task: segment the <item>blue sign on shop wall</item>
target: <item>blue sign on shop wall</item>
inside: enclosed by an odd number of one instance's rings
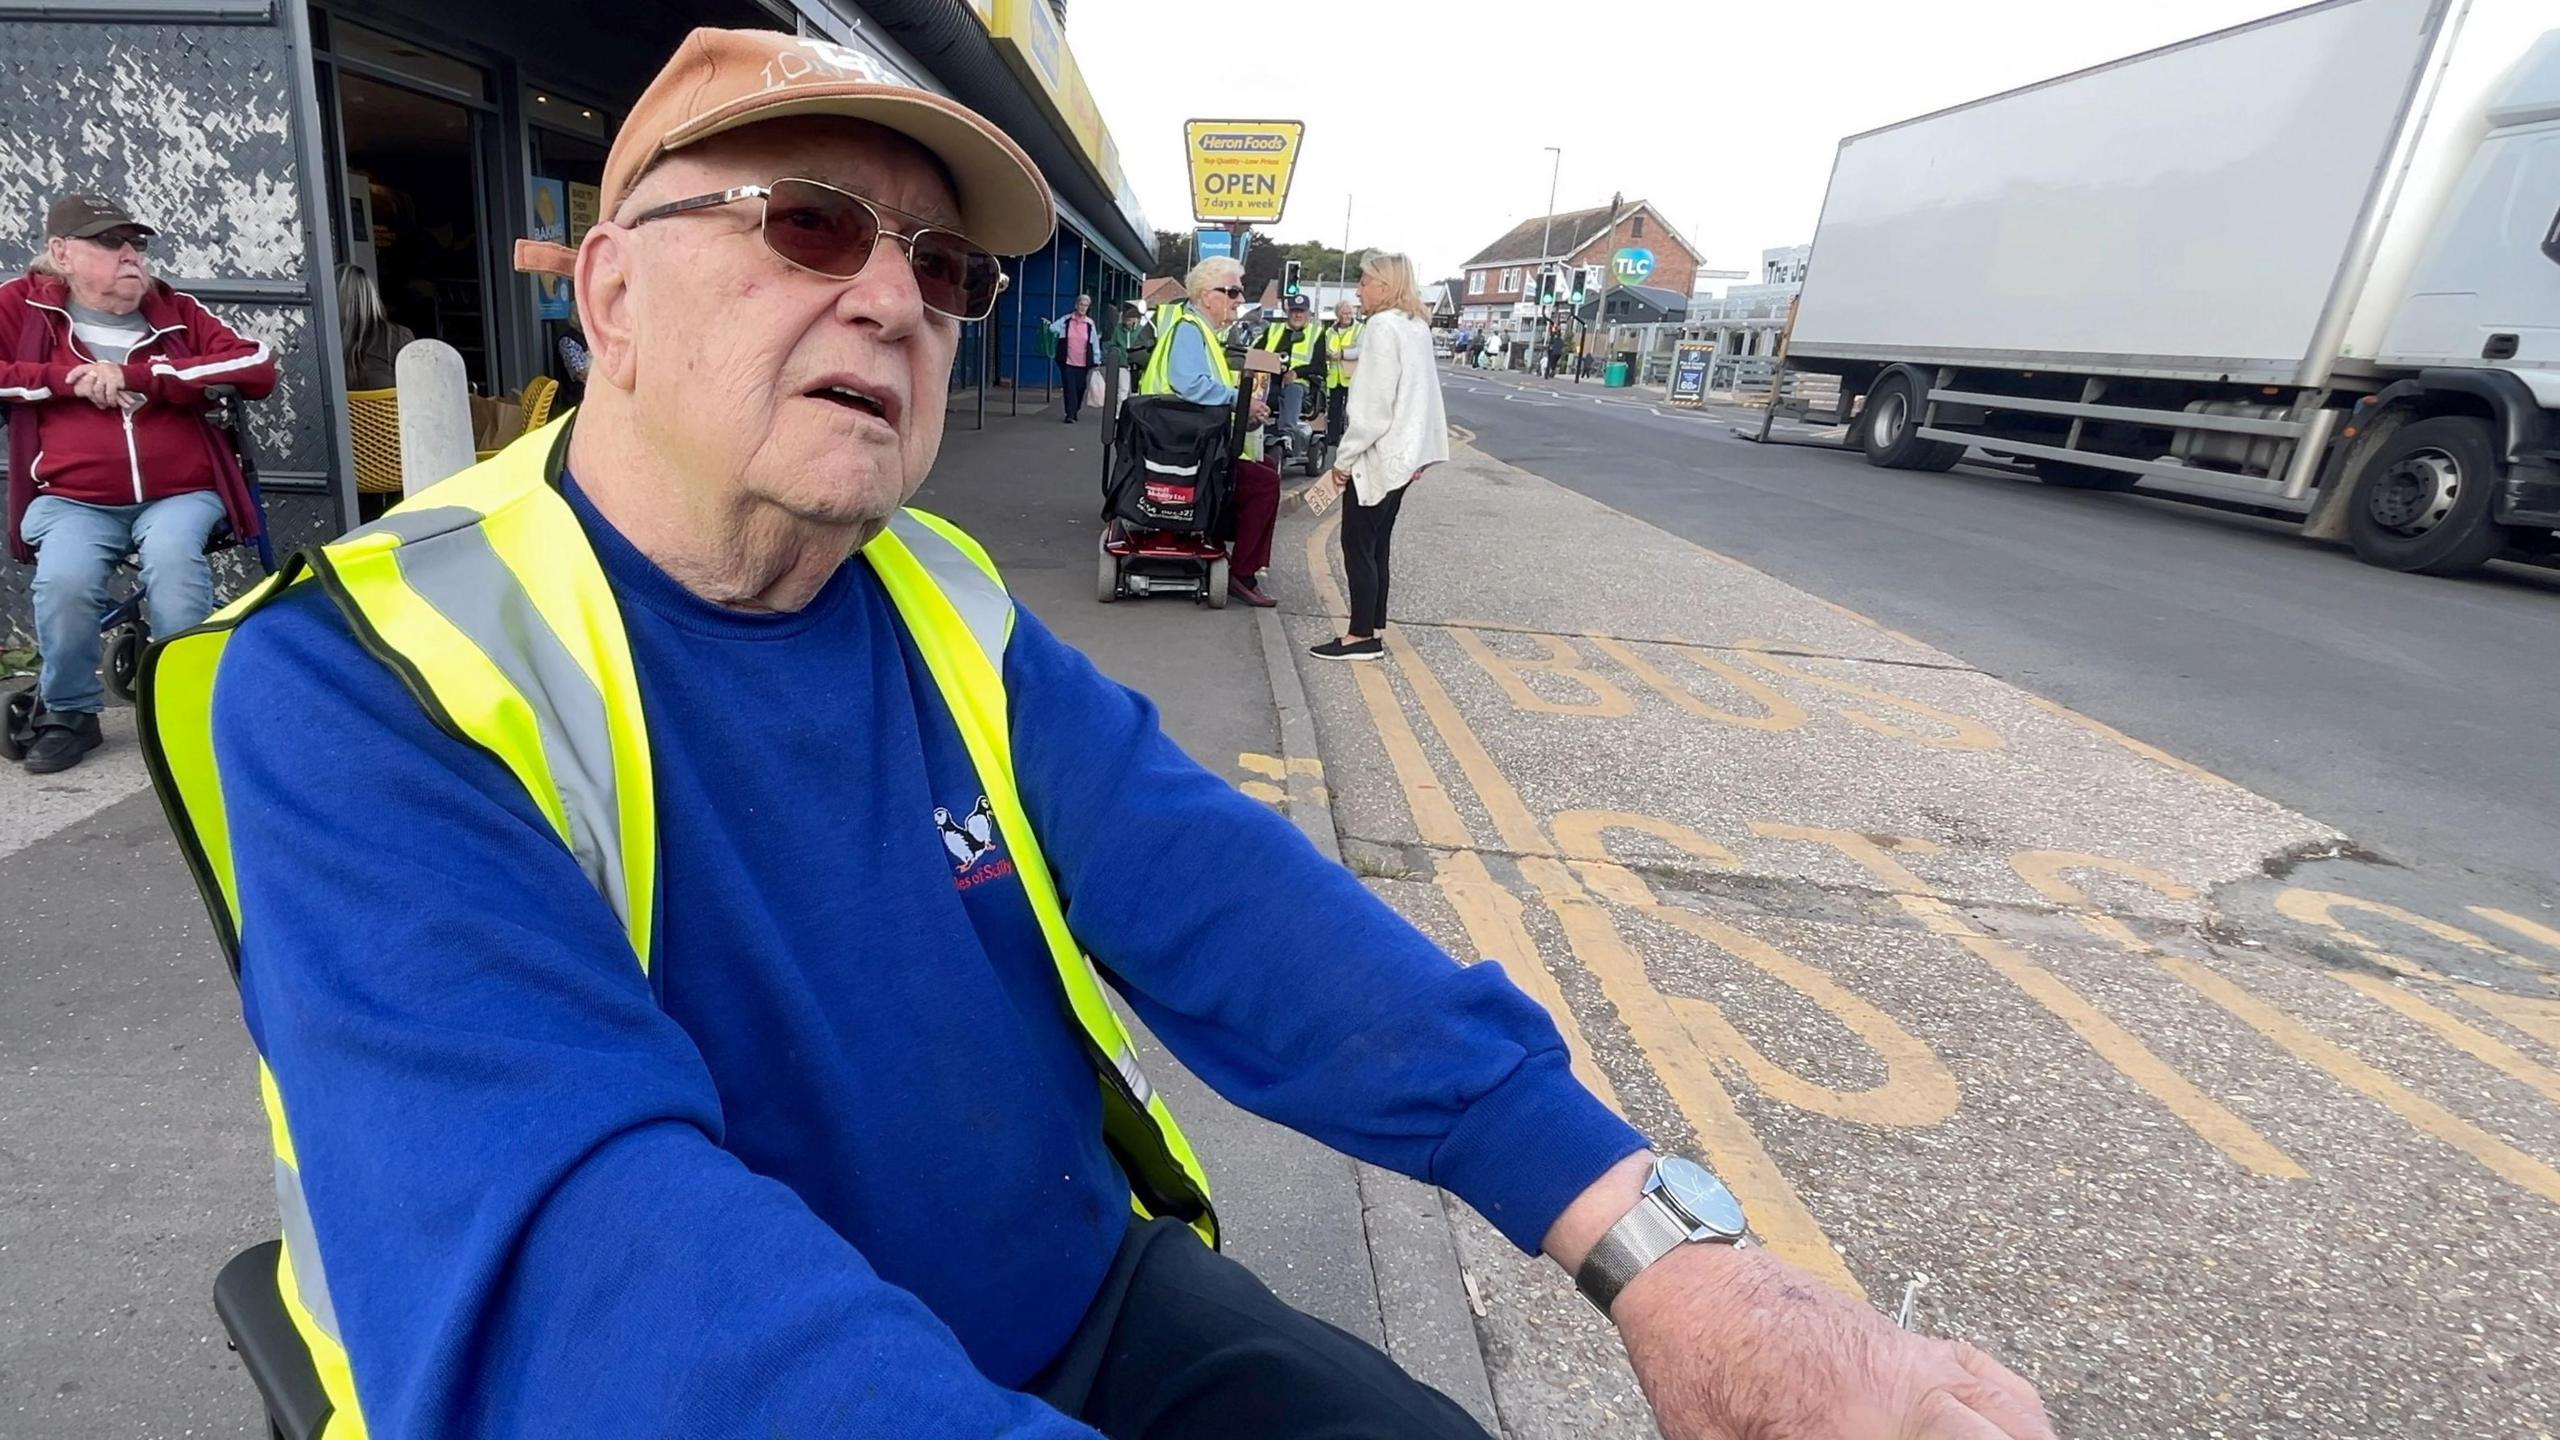
[[[569,209],[566,183],[558,179],[534,178],[532,182],[532,216],[531,239],[564,245],[569,242]],[[535,276],[537,292],[537,314],[543,320],[566,320],[571,318],[570,282],[565,278],[546,274]]]
[[[1245,257],[1251,232],[1232,232],[1223,227],[1202,227],[1196,231],[1196,251],[1199,259],[1232,258],[1242,263]]]

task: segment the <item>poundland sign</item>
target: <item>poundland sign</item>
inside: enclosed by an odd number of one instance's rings
[[[1279,120],[1193,120],[1186,123],[1186,148],[1193,190],[1195,221],[1206,224],[1270,224],[1281,219],[1304,129],[1303,122]]]

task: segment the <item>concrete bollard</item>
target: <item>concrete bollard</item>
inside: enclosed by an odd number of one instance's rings
[[[437,340],[420,340],[403,347],[394,362],[400,414],[403,496],[410,496],[476,463],[468,380],[463,360],[454,348]]]

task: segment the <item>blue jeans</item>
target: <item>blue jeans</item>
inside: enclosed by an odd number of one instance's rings
[[[1305,382],[1295,379],[1283,381],[1275,415],[1282,429],[1290,436],[1296,455],[1304,455],[1313,441],[1302,414],[1307,390]]]
[[[20,536],[37,551],[34,608],[41,659],[39,697],[49,711],[96,713],[104,700],[98,669],[101,645],[99,626],[109,608],[108,589],[115,569],[128,553],[139,552],[147,624],[153,637],[171,636],[204,620],[214,607],[213,579],[204,551],[209,536],[227,515],[221,498],[212,491],[197,491],[138,505],[97,506],[49,495],[36,498],[23,513]]]

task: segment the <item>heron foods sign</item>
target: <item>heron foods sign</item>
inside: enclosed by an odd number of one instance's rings
[[[1279,120],[1193,120],[1186,123],[1186,149],[1193,192],[1195,220],[1202,223],[1275,223],[1281,218],[1303,135],[1303,122]]]

